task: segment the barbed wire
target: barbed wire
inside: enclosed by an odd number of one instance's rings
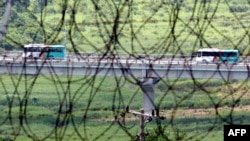
[[[132,64],[128,60],[134,60],[154,62],[164,59],[166,54],[171,54],[170,61],[182,55],[182,60],[190,60],[186,57],[201,48],[237,49],[246,57],[249,53],[249,35],[248,12],[250,8],[248,0],[219,0],[215,2],[210,0],[195,0],[191,1],[179,0],[150,0],[146,1],[122,0],[82,0],[60,0],[46,1],[45,7],[38,7],[40,1],[23,1],[19,0],[11,1],[5,0],[0,5],[6,6],[4,10],[12,13],[1,17],[1,40],[2,46],[20,46],[15,49],[21,49],[24,45],[29,43],[62,44],[66,43],[67,51],[78,57],[57,62],[67,66],[66,75],[59,74],[53,61],[48,59],[40,60],[16,60],[7,63],[3,60],[0,65],[12,68],[17,64],[23,64],[22,74],[14,74],[15,70],[11,69],[8,74],[0,76],[0,130],[0,140],[20,140],[28,138],[35,140],[115,140],[123,138],[125,140],[144,140],[141,136],[140,126],[144,125],[149,134],[142,132],[146,140],[165,140],[169,141],[182,140],[201,140],[218,136],[217,132],[222,132],[224,124],[248,124],[249,103],[248,78],[242,81],[236,80],[230,80],[230,75],[226,78],[216,79],[212,77],[208,79],[198,79],[194,77],[191,79],[163,77],[154,70],[154,63],[141,64],[142,72],[141,78],[132,73]],[[151,97],[147,92],[145,84],[152,79],[153,85],[149,87],[155,90],[155,98],[149,100],[154,107],[153,112],[148,115],[143,106],[143,96]],[[80,75],[74,76],[75,67],[81,65],[80,61],[85,61],[85,66],[95,66],[96,70],[89,70]],[[30,64],[36,66],[36,73],[27,75]],[[121,63],[121,54],[128,56],[127,63]],[[167,76],[173,64],[167,64],[165,76]],[[99,55],[95,58],[91,55],[81,54],[84,52],[92,52]],[[188,66],[184,62],[183,67],[189,67],[190,75],[193,75],[192,65]],[[118,65],[122,76],[115,70]],[[152,74],[156,74],[158,78],[151,78]],[[42,72],[47,66],[47,74]],[[214,140],[223,138],[222,134]],[[146,122],[140,124],[140,120]],[[85,60],[96,60],[91,62]],[[108,68],[106,73],[104,68]],[[113,74],[112,78],[109,73]],[[2,9],[0,13],[4,13]]]

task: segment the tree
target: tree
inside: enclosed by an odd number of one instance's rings
[[[11,8],[13,7],[15,0],[8,0],[8,2],[6,4],[6,8],[3,16],[2,23],[0,26],[0,43],[1,43],[3,38],[6,33],[6,32],[8,25],[8,20],[11,14]]]

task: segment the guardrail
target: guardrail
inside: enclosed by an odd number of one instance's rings
[[[183,63],[190,64],[197,64],[199,63],[194,60],[196,59],[189,56],[173,55],[169,54],[165,55],[158,54],[146,55],[136,55],[122,54],[116,55],[118,54],[112,55],[108,55],[106,56],[102,54],[94,53],[76,53],[78,54],[73,53],[69,53],[66,58],[68,59],[64,60],[49,60],[52,61],[58,62],[62,61],[87,62],[95,62],[99,61],[103,63],[127,63],[152,64],[185,64]],[[22,57],[22,51],[10,51],[8,52],[4,52],[0,54],[0,60],[1,62],[14,63],[20,62],[20,63],[24,61]],[[240,59],[239,63],[245,64],[249,64],[250,62],[250,57],[248,56],[242,56]],[[39,59],[36,61],[41,61],[45,59]],[[29,59],[25,61],[32,61],[32,59]]]

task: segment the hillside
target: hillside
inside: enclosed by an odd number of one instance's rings
[[[127,1],[123,0],[105,1],[96,0],[76,1],[73,0],[64,2],[58,0],[48,1],[47,6],[41,9],[41,4],[35,0],[30,0],[29,5],[19,4],[15,4],[6,37],[3,44],[3,48],[10,49],[8,48],[20,49],[21,46],[28,43],[37,43],[60,44],[64,42],[65,34],[67,32],[67,47],[69,51],[77,50],[81,52],[104,52],[108,49],[115,53],[166,54],[166,53],[189,54],[198,49],[204,47],[213,47],[221,49],[230,49],[234,48],[238,49],[244,54],[248,54],[249,50],[249,16],[250,8],[248,0],[223,0],[219,1],[205,0],[201,0],[197,2],[194,0],[187,1],[183,0],[173,1],[175,0],[149,0]]]

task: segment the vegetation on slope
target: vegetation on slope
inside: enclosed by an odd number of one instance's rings
[[[248,54],[249,50],[249,39],[248,35],[249,27],[249,5],[247,0],[223,0],[217,1],[203,0],[195,2],[193,0],[189,1],[155,0],[140,0],[131,2],[119,0],[109,1],[90,0],[82,1],[69,1],[65,2],[57,0],[48,1],[46,6],[34,0],[30,0],[29,4],[17,2],[13,10],[7,35],[1,47],[7,49],[20,49],[24,44],[31,43],[36,43],[59,44],[64,43],[64,33],[67,32],[67,48],[71,51],[77,50],[81,52],[104,52],[107,48],[107,44],[114,40],[112,47],[113,52],[152,54],[167,54],[165,53],[189,54],[198,49],[204,47],[212,47],[222,49],[238,49],[244,54]],[[0,11],[3,11],[3,6]]]

